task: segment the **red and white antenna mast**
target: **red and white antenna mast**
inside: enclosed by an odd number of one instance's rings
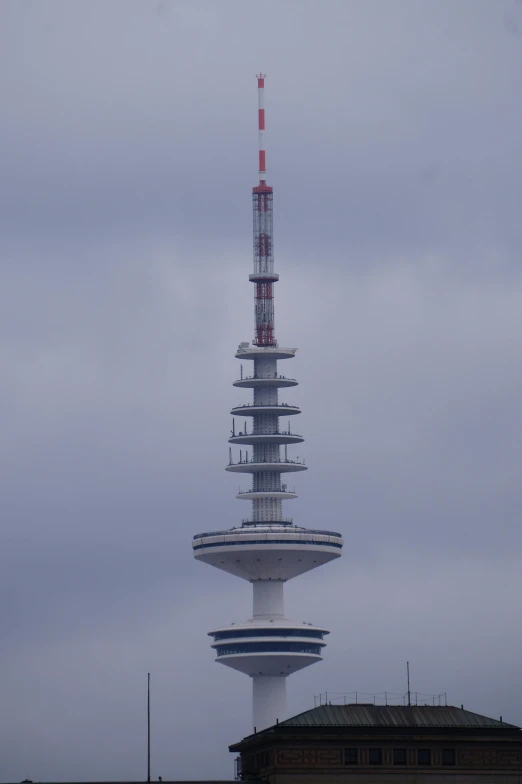
[[[266,76],[265,74],[257,74],[258,86],[258,120],[259,142],[259,172],[260,182],[265,182],[266,178],[266,163],[265,140],[265,119],[264,96],[264,80]]]
[[[273,285],[280,277],[274,272],[273,243],[273,189],[266,184],[265,120],[264,95],[264,86],[265,74],[258,74],[258,119],[259,141],[259,185],[253,188],[253,228],[254,274],[248,277],[255,285],[255,333],[254,344],[261,347],[277,345],[274,332],[274,316]]]

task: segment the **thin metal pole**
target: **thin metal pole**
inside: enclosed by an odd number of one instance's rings
[[[150,750],[151,746],[150,733],[150,673],[148,673],[148,683],[147,706],[147,721],[148,737],[147,760],[147,782],[151,782],[150,761]]]
[[[408,661],[407,664],[407,679],[408,699],[408,706],[411,706],[411,702],[410,683],[409,662]]]

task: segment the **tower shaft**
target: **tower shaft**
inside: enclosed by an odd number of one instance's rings
[[[280,675],[268,676],[270,675],[258,675],[252,677],[253,687],[252,724],[257,731],[272,726],[279,720],[286,716],[286,676]]]

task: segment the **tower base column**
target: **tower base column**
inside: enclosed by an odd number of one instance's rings
[[[276,724],[277,721],[283,721],[286,717],[286,676],[261,676],[253,676],[253,725],[256,731],[260,731]]]

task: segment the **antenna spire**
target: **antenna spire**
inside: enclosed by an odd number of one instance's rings
[[[259,145],[259,170],[260,184],[266,182],[266,163],[265,140],[265,119],[264,96],[264,81],[266,74],[260,73],[256,75],[258,82],[258,123]]]
[[[255,285],[255,333],[254,345],[261,347],[276,346],[274,319],[274,298],[273,285],[280,278],[274,271],[273,240],[273,189],[266,184],[266,163],[264,135],[265,130],[264,85],[265,74],[258,74],[259,158],[259,185],[253,188],[253,235],[254,257],[254,273],[249,278]]]

